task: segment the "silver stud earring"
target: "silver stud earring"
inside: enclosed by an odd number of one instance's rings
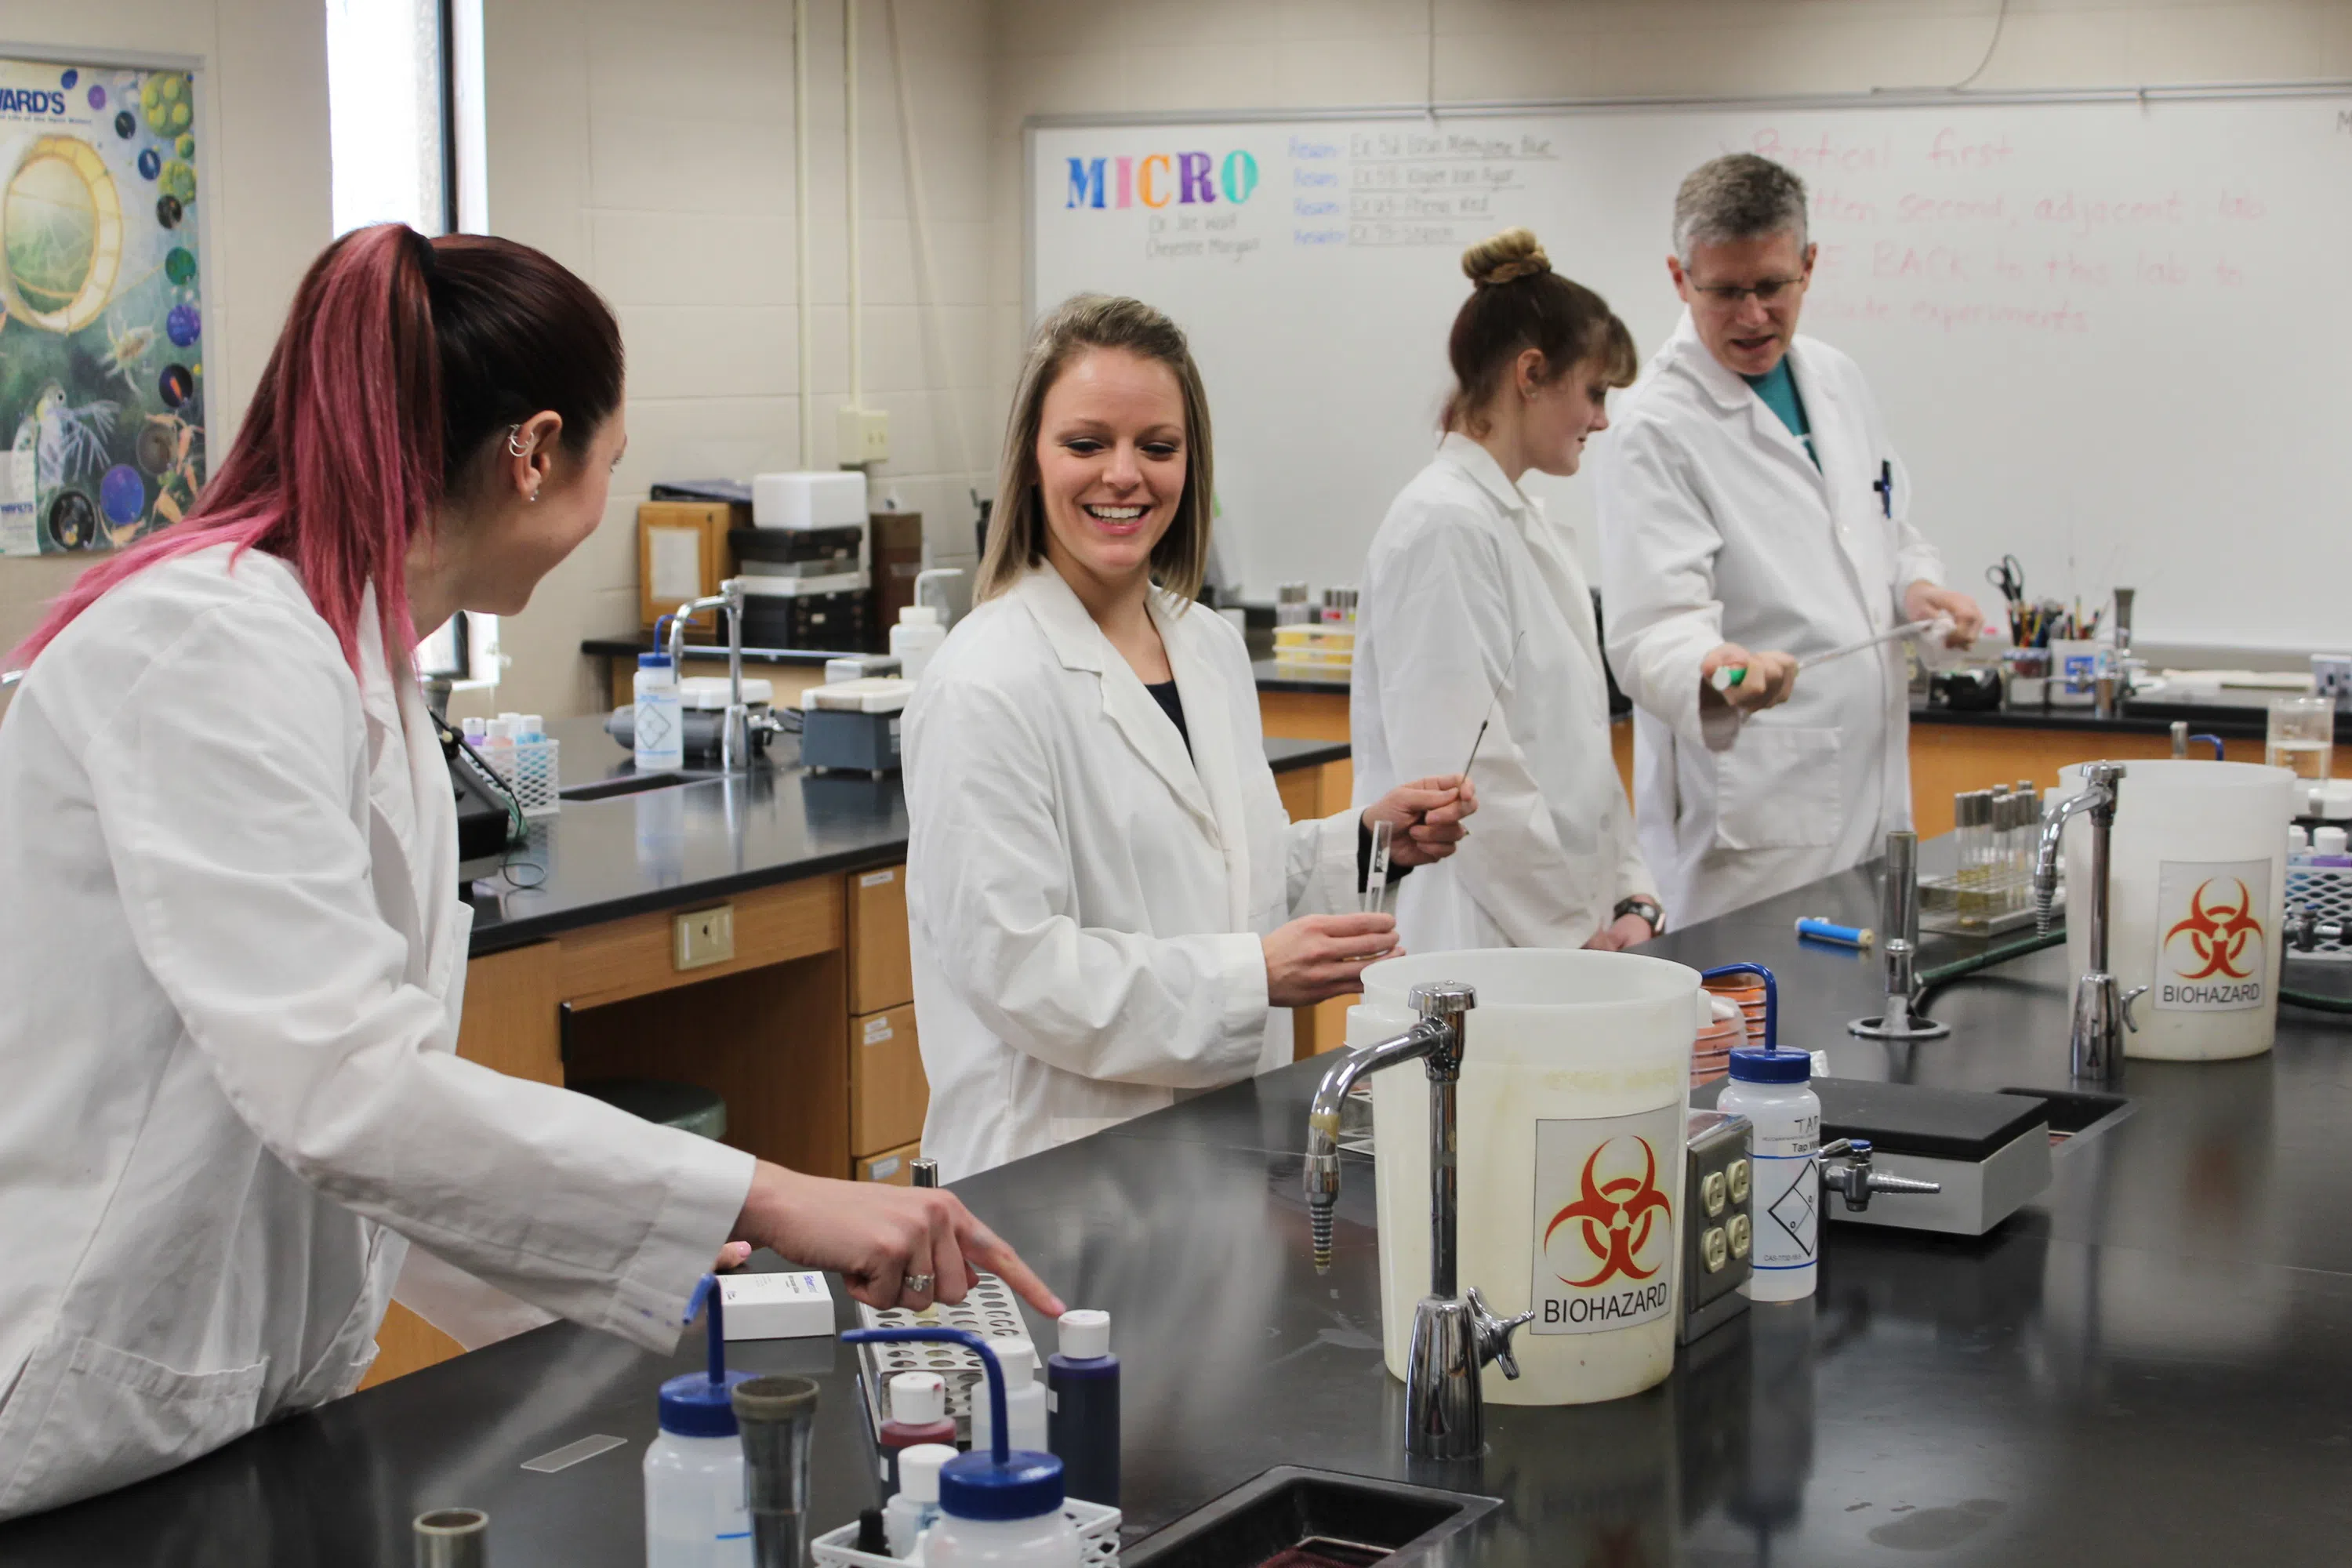
[[[540,492],[535,487],[530,493],[527,499],[529,502],[535,503],[540,498]]]

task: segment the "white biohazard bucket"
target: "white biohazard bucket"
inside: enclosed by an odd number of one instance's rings
[[[1687,1091],[1700,975],[1685,966],[1636,954],[1525,949],[1412,955],[1368,967],[1364,1002],[1349,1012],[1348,1043],[1369,1044],[1403,1031],[1414,1021],[1407,993],[1417,983],[1456,980],[1476,989],[1457,1100],[1458,1287],[1477,1288],[1490,1310],[1507,1318],[1533,1308],[1537,1317],[1515,1336],[1519,1380],[1490,1365],[1482,1379],[1486,1399],[1500,1404],[1541,1405],[1598,1402],[1632,1394],[1664,1380],[1673,1366]],[[1430,1287],[1429,1084],[1421,1065],[1408,1062],[1372,1076],[1384,1345],[1388,1371],[1403,1378],[1415,1306]]]
[[[2130,1008],[2137,1029],[2124,1034],[2127,1058],[2210,1061],[2256,1055],[2272,1047],[2275,1028],[2285,875],[2285,830],[2293,813],[2294,777],[2287,768],[2210,761],[2127,761],[2119,784],[2110,864],[2108,966],[2123,990],[2148,986]],[[2086,812],[2069,820],[2063,840],[2068,906],[2067,949],[2069,978],[2087,970],[2091,825]],[[2058,799],[2072,796],[2084,787],[2080,763],[2061,769]]]

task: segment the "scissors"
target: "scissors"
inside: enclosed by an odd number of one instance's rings
[[[2004,554],[1998,564],[1985,570],[1988,583],[2000,588],[2006,601],[2013,607],[2024,605],[2024,579],[2021,565],[2012,554]]]

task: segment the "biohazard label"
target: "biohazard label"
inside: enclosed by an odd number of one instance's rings
[[[2254,1009],[2264,1004],[2272,862],[2259,859],[2241,862],[2161,862],[2159,868],[2156,957],[2152,984],[2154,1005],[2161,1011],[2221,1012]]]
[[[1538,1121],[1536,1124],[1532,1302],[1537,1315],[1528,1331],[1544,1334],[1585,1333],[1629,1327],[1662,1317],[1672,1310],[1675,1208],[1681,1182],[1681,1107],[1673,1105],[1618,1118]]]

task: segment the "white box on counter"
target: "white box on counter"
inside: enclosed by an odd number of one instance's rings
[[[723,1310],[725,1338],[730,1341],[830,1336],[835,1331],[834,1302],[823,1274],[814,1271],[721,1275],[718,1282]]]
[[[752,523],[758,529],[803,530],[854,526],[863,528],[868,524],[867,481],[865,473],[852,470],[781,472],[755,475],[752,481]]]

